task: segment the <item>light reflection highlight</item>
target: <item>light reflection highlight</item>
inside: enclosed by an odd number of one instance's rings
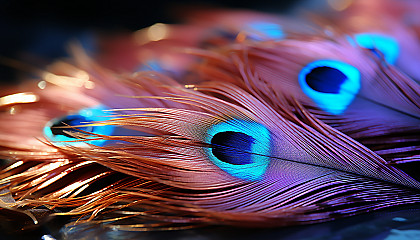
[[[0,107],[14,104],[26,103],[30,103],[37,102],[39,99],[39,97],[33,93],[29,92],[24,92],[22,93],[18,93],[5,96],[0,98]]]

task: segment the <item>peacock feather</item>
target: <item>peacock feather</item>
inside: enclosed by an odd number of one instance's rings
[[[420,131],[420,87],[414,72],[403,67],[406,61],[415,62],[416,58],[407,57],[403,39],[390,30],[400,30],[414,35],[413,29],[396,24],[389,28],[351,29],[346,24],[361,1],[356,1],[344,17],[332,25],[299,22],[299,28],[293,28],[288,23],[296,24],[296,20],[256,13],[223,11],[201,12],[201,18],[183,26],[159,24],[137,32],[124,41],[126,48],[96,57],[88,56],[79,46],[73,46],[73,58],[68,61],[58,61],[43,71],[37,83],[28,82],[18,90],[10,89],[0,99],[0,155],[10,163],[0,171],[0,206],[3,211],[27,215],[36,224],[48,221],[51,217],[63,215],[74,217],[74,224],[96,223],[124,230],[176,229],[210,225],[227,225],[245,227],[274,227],[323,222],[390,207],[420,203],[420,177],[418,170]],[[388,11],[379,12],[386,16]]]

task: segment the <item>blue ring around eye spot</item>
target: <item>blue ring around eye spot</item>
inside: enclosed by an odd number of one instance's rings
[[[315,102],[319,107],[325,111],[335,115],[338,115],[343,113],[355,98],[359,91],[361,86],[360,73],[358,69],[353,66],[338,60],[317,60],[306,65],[299,74],[298,79],[300,85],[303,92]],[[310,86],[307,81],[313,79],[307,79],[308,75],[315,69],[323,67],[339,71],[346,77],[339,85],[337,93],[328,93],[317,91]],[[327,79],[332,82],[338,79]],[[324,84],[328,84],[327,80]]]
[[[270,134],[267,128],[256,122],[235,119],[216,124],[209,129],[207,133],[206,143],[211,144],[213,138],[216,134],[224,132],[234,132],[246,134],[255,140],[251,146],[250,150],[251,152],[251,162],[241,165],[225,162],[217,158],[213,153],[211,148],[206,148],[205,150],[209,158],[213,163],[224,171],[233,176],[246,180],[254,181],[260,179],[264,174],[270,162]]]
[[[108,119],[104,110],[108,109],[104,106],[100,105],[92,108],[86,108],[81,110],[77,113],[69,115],[54,119],[48,122],[44,128],[44,134],[46,138],[53,142],[58,146],[64,146],[69,145],[73,146],[82,147],[87,146],[86,143],[92,144],[98,146],[103,146],[106,142],[106,140],[77,141],[74,140],[78,140],[66,134],[54,134],[52,128],[53,126],[70,120],[73,124],[71,125],[82,125],[91,122],[100,121],[104,121]],[[105,125],[103,126],[93,126],[86,130],[86,131],[102,135],[110,135],[113,133],[115,126],[109,125]],[[71,128],[67,128],[66,131],[77,131]],[[75,127],[84,130],[85,127]],[[65,142],[67,141],[76,141],[74,142]]]

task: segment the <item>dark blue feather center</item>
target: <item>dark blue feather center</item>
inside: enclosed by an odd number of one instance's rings
[[[213,144],[212,152],[215,157],[224,162],[235,165],[240,165],[252,163],[252,146],[255,141],[255,139],[248,135],[240,132],[226,131],[215,134],[211,141],[212,146]]]
[[[318,67],[313,69],[310,73],[306,75],[306,81],[309,87],[319,92],[326,93],[340,93],[340,86],[347,80],[347,76],[340,71],[334,68],[323,66],[325,67]]]
[[[68,133],[71,132],[81,132],[75,129],[77,129],[89,132],[93,132],[93,128],[92,126],[84,127],[76,127],[72,128],[68,126],[75,126],[87,124],[91,122],[84,117],[79,115],[70,115],[63,118],[57,120],[50,128],[53,135],[57,136],[58,135],[64,135],[64,136],[72,138],[72,136]]]

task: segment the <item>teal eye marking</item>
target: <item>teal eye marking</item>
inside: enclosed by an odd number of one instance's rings
[[[391,64],[395,64],[398,58],[400,52],[400,48],[398,42],[393,38],[389,36],[381,34],[371,33],[361,33],[354,36],[357,44],[362,47],[369,49],[377,55],[379,56],[383,55],[386,61]],[[376,52],[379,51],[380,53]]]
[[[285,39],[285,34],[281,26],[277,24],[268,22],[253,22],[255,23],[248,24],[248,29],[251,33],[254,32],[259,33],[254,35],[256,36],[252,36],[258,40],[263,40],[262,38],[257,35],[261,35],[269,38],[275,40]]]
[[[106,140],[97,140],[74,142],[64,142],[67,141],[73,141],[78,140],[72,136],[68,132],[81,132],[77,130],[81,130],[102,135],[110,135],[113,133],[115,126],[110,125],[102,126],[84,126],[72,128],[62,128],[62,127],[82,125],[97,121],[104,121],[110,118],[103,117],[107,115],[104,111],[108,109],[101,105],[93,108],[88,108],[80,110],[78,113],[61,117],[61,118],[54,119],[48,122],[44,128],[44,136],[58,146],[64,146],[68,145],[80,147],[86,146],[86,142],[94,145],[101,146],[105,144]]]
[[[354,99],[361,87],[360,76],[358,69],[351,65],[337,60],[317,60],[306,65],[299,74],[298,78],[302,91],[316,103],[319,107],[325,111],[335,115],[338,115],[343,113]]]
[[[270,134],[266,127],[260,124],[259,123],[235,119],[217,124],[211,127],[207,133],[206,143],[211,144],[213,147],[206,148],[206,152],[212,162],[217,166],[232,176],[251,181],[260,179],[266,171],[270,161]]]

